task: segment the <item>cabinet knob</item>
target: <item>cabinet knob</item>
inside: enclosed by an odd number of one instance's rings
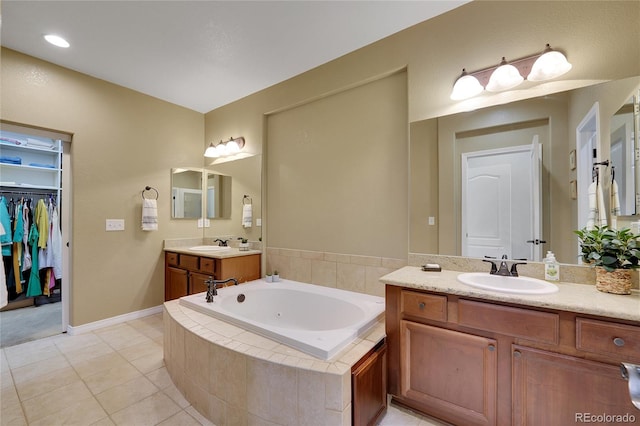
[[[488,345],[488,350],[492,352],[496,350],[496,349],[495,345],[491,344],[492,345]]]
[[[614,346],[615,345],[619,347],[620,347],[624,346],[625,342],[624,339],[617,337],[613,339]]]
[[[516,358],[520,358],[521,356],[521,352],[516,350],[516,351],[513,352],[513,356]]]
[[[424,310],[425,306],[425,303],[424,302],[420,302],[419,305],[418,304],[420,310]]]

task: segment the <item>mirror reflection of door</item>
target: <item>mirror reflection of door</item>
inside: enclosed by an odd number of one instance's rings
[[[618,187],[620,211],[620,215],[632,215],[636,214],[635,207],[636,207],[635,196],[636,192],[635,185],[635,141],[634,118],[634,109],[633,96],[611,118],[610,124],[611,136],[610,143],[611,171]]]
[[[505,254],[511,259],[525,259],[537,261],[541,259],[542,246],[536,240],[542,240],[541,199],[541,147],[536,134],[531,145],[487,150],[462,154],[462,255],[473,257],[500,257]]]

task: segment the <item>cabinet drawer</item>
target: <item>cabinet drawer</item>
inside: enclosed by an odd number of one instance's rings
[[[558,314],[504,306],[466,300],[459,300],[458,305],[458,312],[459,324],[465,326],[531,340],[555,344],[559,342],[559,318]]]
[[[209,258],[201,257],[200,260],[200,271],[205,272],[213,275],[214,273],[214,260],[213,258]]]
[[[431,320],[446,322],[447,320],[447,297],[445,296],[425,294],[423,293],[411,291],[402,291],[401,298],[401,312],[404,314]]]
[[[199,268],[199,258],[198,256],[194,256],[182,254],[180,254],[179,259],[179,266],[183,268],[194,270],[198,270]]]
[[[173,266],[177,266],[178,264],[178,255],[177,253],[167,252],[166,255],[166,261],[168,265]]]
[[[627,358],[640,359],[640,327],[603,321],[580,318],[576,318],[576,347],[581,350],[592,352],[611,354],[621,356]]]

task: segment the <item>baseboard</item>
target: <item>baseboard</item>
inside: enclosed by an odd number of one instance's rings
[[[85,333],[105,327],[137,319],[162,312],[163,308],[162,304],[157,306],[112,317],[74,327],[75,326],[67,325],[67,333],[70,335],[76,335]]]

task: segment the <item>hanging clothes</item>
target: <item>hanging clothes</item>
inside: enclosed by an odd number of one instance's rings
[[[38,256],[38,251],[39,233],[36,224],[32,223],[28,241],[32,249],[32,266],[29,281],[28,283],[26,296],[29,297],[38,296],[42,294],[40,278],[39,279]]]
[[[8,304],[8,292],[6,284],[6,278],[4,266],[4,262],[0,262],[0,308],[2,308]],[[0,236],[4,236],[6,233],[4,227],[0,221]]]
[[[11,218],[7,206],[7,202],[5,197],[0,197],[0,222],[5,230],[4,234],[0,236],[0,242],[2,246],[2,256],[11,256],[12,247],[11,224]]]
[[[37,244],[37,247],[42,248],[46,248],[48,240],[49,232],[49,219],[48,215],[47,208],[43,199],[40,199],[36,205],[34,221],[37,226],[39,237]]]
[[[53,259],[52,266],[55,279],[62,279],[62,237],[59,222],[59,218],[57,206],[53,206],[53,209],[51,217],[51,224],[50,247]]]
[[[28,249],[28,244],[30,225],[30,210],[28,202],[24,202],[23,205],[23,247],[22,272],[26,271],[30,269],[32,265],[32,261],[31,256]]]
[[[14,277],[16,292],[19,293],[23,292],[22,286],[22,282],[24,282],[22,271],[23,247],[24,249],[23,242],[24,231],[23,224],[23,215],[22,211],[23,207],[23,202],[21,201],[15,205],[13,241],[12,253],[13,257],[13,265]]]

